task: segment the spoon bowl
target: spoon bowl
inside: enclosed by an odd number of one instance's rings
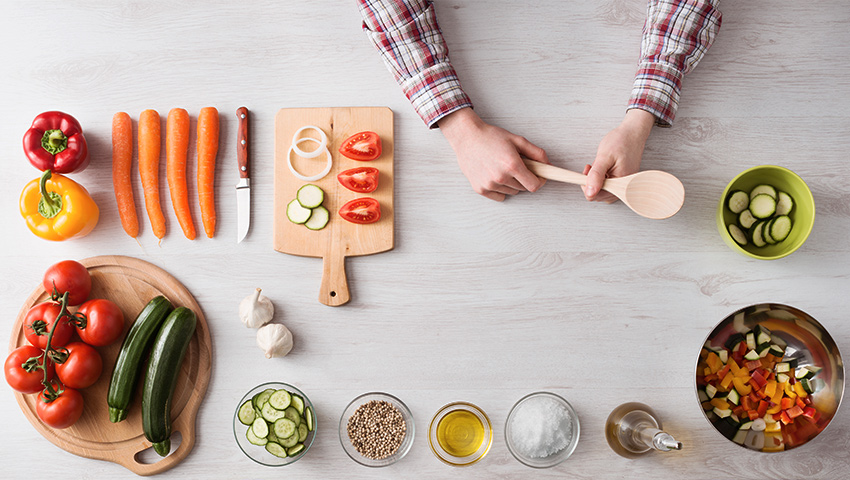
[[[683,184],[672,174],[657,170],[647,170],[623,177],[611,178],[606,179],[602,188],[616,196],[632,210],[641,216],[652,219],[666,219],[676,214],[682,207],[685,195]],[[526,166],[536,175],[546,179],[579,185],[586,185],[587,176],[565,169],[525,159]]]

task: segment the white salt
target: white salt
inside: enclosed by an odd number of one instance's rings
[[[516,450],[524,456],[532,458],[540,458],[547,457],[562,450],[568,446],[572,437],[571,414],[563,404],[552,398],[544,396],[528,398],[518,406],[511,419],[510,426],[510,432],[512,443]]]

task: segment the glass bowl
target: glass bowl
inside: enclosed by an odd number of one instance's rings
[[[345,452],[351,459],[360,464],[369,467],[382,467],[391,465],[402,459],[409,451],[414,441],[415,429],[413,417],[408,407],[398,398],[387,393],[379,392],[369,392],[361,395],[352,400],[345,409],[341,416],[339,426],[339,436],[342,447]],[[349,420],[359,407],[371,401],[384,401],[394,406],[401,414],[405,423],[406,429],[404,437],[400,445],[393,454],[381,459],[372,459],[358,452],[350,440],[347,428]]]
[[[492,443],[493,436],[491,423],[485,412],[475,405],[465,402],[454,402],[444,406],[434,415],[429,428],[429,443],[432,451],[437,458],[449,465],[457,467],[462,467],[474,464],[485,456],[488,452]],[[481,430],[480,441],[478,445],[471,445],[472,449],[466,455],[459,455],[460,451],[450,452],[438,441],[442,433],[458,438],[462,441],[468,440],[470,435],[475,435],[476,432],[470,432],[467,426],[454,426],[450,423],[456,419],[458,415],[465,416],[467,421],[471,419],[474,424],[476,419],[480,424]]]
[[[548,468],[559,464],[571,456],[577,445],[579,439],[580,427],[578,416],[570,403],[560,396],[550,392],[536,392],[527,395],[519,400],[512,408],[509,413],[505,425],[505,437],[509,452],[521,463],[532,468]],[[522,409],[538,399],[548,399],[553,401],[558,405],[564,408],[569,417],[567,425],[562,424],[557,426],[559,433],[564,434],[565,430],[569,429],[569,442],[561,449],[544,457],[532,457],[523,453],[521,448],[516,445],[513,433],[514,424],[518,414]]]
[[[276,467],[292,464],[304,456],[310,448],[315,438],[317,430],[317,423],[315,409],[309,398],[299,389],[289,384],[277,382],[270,382],[256,386],[243,396],[236,406],[233,421],[233,430],[236,441],[243,453],[249,458],[262,465]],[[249,426],[242,423],[239,419],[238,415],[240,407],[247,401],[267,389],[284,389],[293,394],[299,395],[304,401],[305,410],[309,407],[313,417],[313,430],[309,431],[303,443],[304,449],[294,456],[290,456],[283,458],[274,455],[261,446],[250,443],[246,435]]]
[[[844,368],[841,355],[835,342],[823,326],[811,316],[796,308],[782,304],[762,303],[740,309],[723,319],[709,334],[697,358],[695,387],[698,403],[706,418],[718,433],[742,447],[765,452],[775,452],[789,450],[808,443],[829,425],[839,407],[844,391]],[[758,431],[751,435],[743,426],[750,419],[727,414],[724,409],[707,409],[712,399],[708,398],[705,375],[710,349],[728,352],[724,355],[730,358],[726,344],[742,345],[740,334],[751,331],[758,326],[766,328],[771,334],[770,344],[784,345],[784,354],[779,362],[787,363],[790,368],[786,375],[795,377],[804,369],[820,369],[808,382],[813,393],[807,393],[805,398],[815,410],[783,419],[780,412],[764,411],[774,420],[777,414],[782,422],[761,422],[756,430],[755,423],[748,429]],[[715,396],[724,396],[732,411],[743,404],[744,396],[738,393],[739,387],[733,383],[728,393],[719,391]],[[741,382],[744,389],[756,390],[750,382]],[[739,396],[737,405],[729,396],[733,390]],[[777,366],[773,371],[774,379],[780,382]],[[750,371],[743,359],[741,369]],[[766,406],[776,408],[771,399]],[[791,384],[790,377],[786,383]]]

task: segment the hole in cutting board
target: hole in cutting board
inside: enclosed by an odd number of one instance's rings
[[[335,291],[331,291],[330,294],[331,297],[335,297],[336,296],[336,292]]]
[[[152,447],[150,447],[135,454],[134,458],[137,463],[142,464],[154,464],[167,457],[161,457]],[[171,448],[169,455],[178,449],[182,442],[182,436],[180,432],[173,432],[170,438],[171,440]]]

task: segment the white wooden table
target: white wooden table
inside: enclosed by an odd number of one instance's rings
[[[537,194],[522,194],[500,205],[472,193],[441,133],[423,127],[362,32],[355,2],[342,2],[53,2],[4,2],[0,23],[2,78],[0,141],[4,186],[0,191],[0,316],[8,327],[0,337],[5,346],[14,317],[47,266],[61,259],[113,254],[134,256],[163,267],[191,290],[206,314],[214,340],[212,379],[198,422],[199,437],[192,455],[162,478],[421,478],[651,478],[842,478],[850,467],[850,414],[845,406],[822,436],[800,449],[776,455],[749,452],[723,439],[704,421],[692,387],[694,362],[704,338],[715,323],[741,306],[770,301],[795,305],[825,324],[845,355],[850,355],[850,276],[850,169],[847,164],[850,136],[850,13],[845,2],[723,2],[723,27],[710,53],[686,81],[675,127],[652,133],[642,166],[670,171],[684,182],[688,196],[681,213],[666,221],[643,220],[621,205],[587,204],[577,187],[549,183]],[[555,164],[577,170],[593,159],[599,139],[621,120],[634,72],[645,5],[642,0],[594,2],[438,2],[438,14],[461,79],[483,117],[543,145]],[[280,107],[387,105],[396,113],[396,248],[391,252],[347,261],[353,301],[337,309],[317,303],[322,261],[279,254],[272,250],[273,116]],[[210,104],[222,113],[222,147],[217,175],[219,226],[216,238],[186,241],[164,196],[168,233],[159,247],[144,214],[139,244],[121,231],[109,175],[111,115],[184,107],[193,115]],[[100,224],[87,238],[54,244],[34,238],[17,213],[17,199],[22,186],[37,175],[22,154],[20,138],[36,114],[54,108],[74,114],[83,125],[92,151],[92,166],[75,178],[89,189],[101,208]],[[727,181],[747,167],[769,163],[787,166],[808,181],[817,203],[817,219],[809,241],[790,257],[769,263],[745,258],[723,244],[713,223],[716,203]],[[236,447],[230,423],[238,398],[258,383],[285,380],[307,391],[316,404],[320,431],[307,457],[281,471],[253,464]],[[507,411],[523,394],[546,389],[566,397],[580,414],[582,434],[574,456],[556,468],[534,472],[511,458],[502,434]],[[408,456],[391,468],[371,470],[353,463],[341,449],[336,428],[344,406],[359,393],[376,390],[394,393],[410,406],[416,421],[415,443]],[[69,455],[48,442],[28,423],[5,385],[0,400],[5,445],[0,452],[3,478],[43,478],[58,465],[73,478],[133,477],[124,467]],[[434,412],[455,399],[476,403],[490,415],[495,431],[492,449],[484,460],[464,470],[444,466],[428,449],[427,426]],[[667,430],[684,443],[684,451],[626,461],[608,448],[601,428],[611,409],[628,400],[648,403],[659,412]],[[277,317],[295,333],[296,347],[287,358],[266,360],[237,318],[237,302],[258,286],[276,303]],[[243,244],[235,244],[235,109],[244,104],[253,112],[254,209],[251,232]]]

